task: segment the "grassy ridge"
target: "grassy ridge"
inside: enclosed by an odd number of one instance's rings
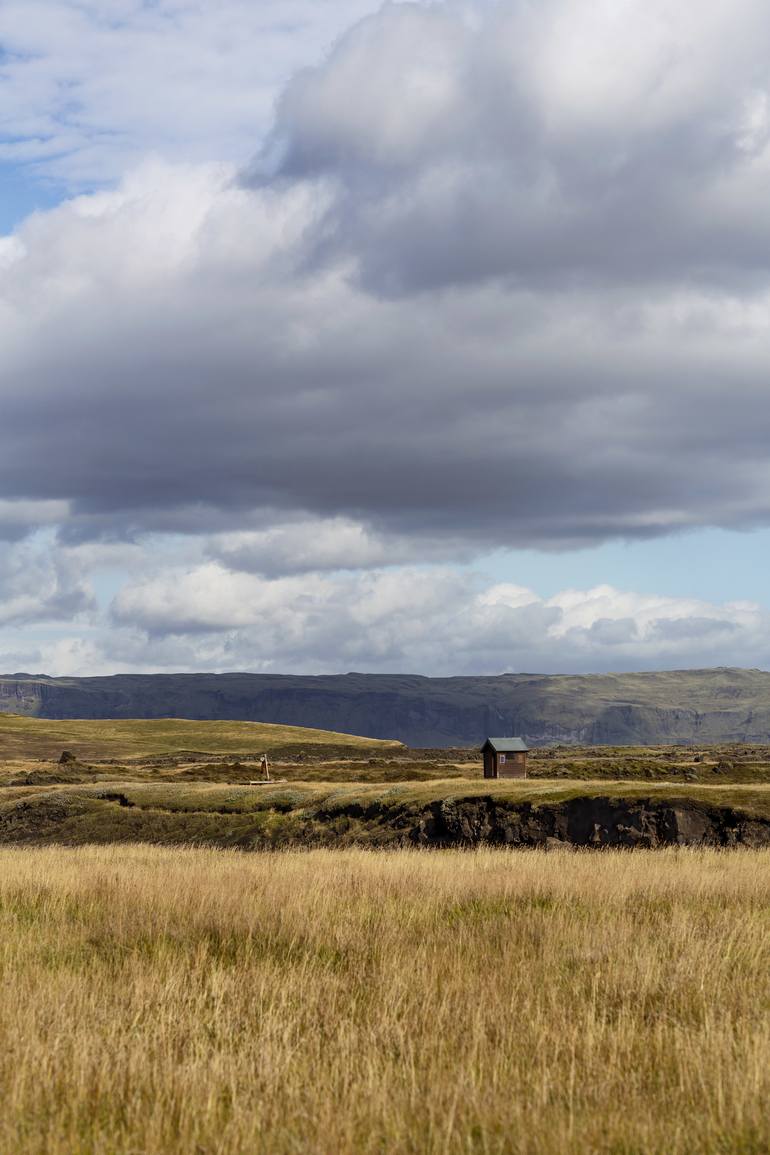
[[[262,752],[289,746],[316,746],[341,747],[375,753],[398,749],[399,743],[357,737],[328,731],[253,722],[203,721],[180,719],[63,720],[52,721],[18,715],[0,713],[0,759],[41,759],[57,756],[63,748],[70,749],[82,760],[139,758],[188,751],[230,754]]]
[[[423,806],[435,801],[491,797],[502,802],[543,804],[556,803],[579,797],[642,798],[672,802],[677,800],[736,807],[750,813],[770,818],[770,786],[641,783],[590,781],[574,782],[446,779],[442,781],[396,783],[390,787],[379,783],[278,783],[256,787],[202,783],[116,784],[122,798],[139,809],[218,813],[252,813],[267,809],[281,812],[344,809],[354,806]],[[113,792],[110,784],[98,787],[86,785],[43,790],[23,787],[7,788],[0,796],[0,801],[5,804],[36,797],[100,799]]]
[[[100,786],[10,787],[0,792],[0,843],[77,844],[135,841],[172,844],[201,844],[248,849],[326,844],[383,846],[408,842],[433,806],[473,809],[474,803],[488,800],[511,811],[530,803],[535,811],[567,805],[574,800],[611,800],[631,810],[636,803],[692,809],[700,807],[712,814],[730,811],[747,818],[770,821],[770,787],[584,782],[473,782],[454,779],[427,783],[371,784],[315,784],[298,782],[254,787],[212,785],[207,783],[106,783]]]
[[[767,933],[770,854],[679,851],[642,855],[562,856],[530,852],[321,852],[262,856],[142,847],[0,850],[0,965],[4,986],[0,1009],[0,1150],[27,1155],[95,1153],[162,1155],[294,1155],[302,1151],[362,1155],[577,1155],[585,1152],[681,1155],[707,1151],[751,1155],[770,1150],[770,940]]]

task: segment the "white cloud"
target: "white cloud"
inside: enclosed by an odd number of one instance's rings
[[[179,161],[246,160],[270,123],[276,94],[292,73],[319,58],[339,33],[377,5],[375,0],[281,0],[280,5],[251,0],[219,0],[213,5],[189,0],[4,0],[0,14],[0,160],[32,164],[40,174],[76,184],[110,181],[150,151]]]
[[[12,543],[0,562],[4,620],[30,623],[92,612],[90,577],[119,567],[132,573],[114,600],[115,633],[60,637],[40,660],[119,667],[382,668],[435,671],[768,661],[766,613],[752,606],[644,596],[601,586],[546,599],[516,586],[492,586],[446,565],[498,547],[562,549],[710,526],[751,527],[770,523],[770,417],[767,402],[770,245],[767,49],[770,15],[756,0],[670,5],[658,0],[390,4],[349,31],[322,65],[295,76],[280,101],[273,133],[247,173],[240,163],[260,143],[278,80],[370,5],[350,3],[269,5],[31,0],[0,11],[0,85],[6,157],[25,156],[70,180],[107,180],[133,162],[117,184],[32,217],[0,245],[0,535]],[[59,541],[20,552],[19,536],[56,526]],[[283,45],[273,67],[256,60],[271,44]],[[9,633],[6,653],[26,652]]]
[[[216,667],[334,672],[355,668],[434,673],[496,673],[508,670],[535,670],[544,672],[705,665],[717,660],[730,664],[766,664],[770,655],[770,614],[757,605],[741,603],[719,605],[696,599],[651,596],[602,586],[586,590],[566,590],[547,600],[522,587],[508,584],[485,586],[479,576],[445,567],[381,571],[361,574],[316,574],[268,580],[257,575],[227,571],[220,564],[210,563],[190,570],[158,573],[123,588],[113,603],[113,618],[121,628],[146,634],[147,654],[175,653],[199,634]]]
[[[694,620],[699,622],[712,621],[748,629],[756,622],[761,607],[752,603],[736,602],[717,606],[699,599],[644,595],[619,591],[608,585],[601,585],[589,590],[565,590],[548,601],[562,612],[561,624],[553,636],[561,637],[571,630],[588,630],[600,623],[615,621],[633,621],[637,637],[643,640],[657,637],[664,623]]]

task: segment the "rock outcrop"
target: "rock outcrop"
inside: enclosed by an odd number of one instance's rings
[[[0,796],[0,843],[75,844],[133,841],[207,845],[254,850],[318,846],[415,847],[435,848],[492,846],[529,848],[648,849],[669,846],[770,847],[770,814],[763,799],[758,810],[677,793],[664,797],[584,794],[549,800],[512,799],[490,792],[416,799],[408,785],[365,798],[347,797],[345,788],[314,799],[312,792],[279,787],[267,796],[233,785],[218,796],[205,787],[196,806],[188,791],[162,790],[146,785],[73,786],[69,789],[43,789]]]
[[[488,798],[436,801],[423,813],[410,831],[410,839],[416,845],[475,846],[485,844],[527,847],[654,848],[665,846],[757,847],[770,845],[770,821],[732,809],[685,802],[665,803],[655,799],[633,800],[594,797],[575,799],[561,803],[536,807],[529,803],[514,805]]]
[[[770,743],[770,673],[755,670],[713,669],[618,675],[554,676],[511,674],[494,677],[427,678],[418,676],[351,674],[317,677],[239,674],[122,675],[88,678],[53,678],[20,674],[0,678],[0,710],[52,719],[177,718],[257,721],[319,728],[377,738],[397,739],[412,746],[443,747],[479,744],[487,734],[520,734],[533,746],[557,743],[577,744]]]

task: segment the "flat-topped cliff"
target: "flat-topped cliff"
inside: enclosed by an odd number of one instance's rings
[[[326,729],[344,733],[399,740],[414,746],[476,745],[488,734],[520,734],[533,746],[552,744],[626,744],[770,742],[770,672],[719,667],[718,669],[571,676],[526,674],[433,678],[414,675],[349,674],[320,676],[301,676],[245,673],[129,675],[65,678],[18,674],[0,677],[0,711],[52,719],[173,718],[252,721]]]

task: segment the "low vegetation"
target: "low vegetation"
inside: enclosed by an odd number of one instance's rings
[[[145,842],[173,845],[191,844],[255,850],[318,846],[477,845],[486,843],[531,846],[555,842],[569,845],[654,847],[667,844],[770,845],[770,787],[582,782],[492,782],[455,779],[422,783],[375,784],[295,783],[225,786],[202,783],[116,783],[47,787],[10,787],[0,793],[0,843],[67,844]]]
[[[666,844],[765,845],[770,839],[770,764],[767,747],[557,747],[532,751],[527,782],[483,780],[479,749],[423,750],[332,733],[247,723],[152,720],[58,722],[0,715],[0,841],[74,844],[137,841],[258,849],[326,845],[441,845],[495,843],[538,845],[551,838],[572,844],[657,846]],[[274,782],[260,786],[262,752],[269,754]]]
[[[770,850],[742,848],[770,844],[770,762],[764,747],[551,749],[535,752],[529,781],[484,781],[477,751],[418,751],[343,735],[245,723],[151,722],[46,722],[0,716],[0,1068],[0,1150],[29,1155],[203,1155],[332,1153],[343,1155],[579,1155],[684,1155],[697,1151],[758,1155],[770,1149]],[[605,848],[712,843],[732,850],[674,848],[629,854]],[[269,752],[277,782],[256,785],[261,752]],[[564,851],[575,845],[604,846],[600,853]]]
[[[358,737],[329,731],[254,722],[202,721],[172,718],[157,719],[63,720],[52,721],[15,714],[0,713],[0,759],[48,759],[59,756],[62,750],[72,750],[82,762],[122,759],[138,762],[169,754],[182,757],[184,752],[218,754],[241,753],[257,757],[262,753],[287,748],[291,752],[305,748],[316,754],[328,751],[331,755],[380,754],[400,748],[400,743]]]
[[[166,719],[52,721],[0,713],[0,786],[69,784],[110,781],[205,781],[231,784],[246,783],[261,775],[259,756],[268,753],[275,776],[290,782],[390,783],[482,778],[482,762],[478,748],[411,749],[399,744],[331,732],[249,722],[221,722]],[[554,746],[531,751],[528,776],[534,780],[629,781],[714,785],[770,783],[770,746],[736,744],[719,746],[597,747]],[[73,756],[64,766],[59,761],[64,750]]]
[[[649,854],[557,855],[533,851],[319,851],[266,855],[129,846],[0,850],[0,1035],[0,1150],[29,1155],[101,1154],[295,1155],[306,1151],[361,1155],[482,1155],[602,1152],[683,1155],[704,1151],[756,1155],[770,1149],[770,935],[770,852],[663,851]]]

